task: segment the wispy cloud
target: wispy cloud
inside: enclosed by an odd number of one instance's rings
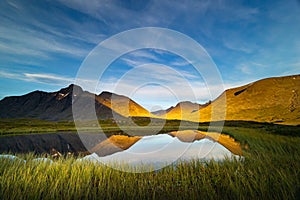
[[[30,80],[32,81],[41,82],[39,83],[56,84],[60,85],[63,84],[67,84],[72,82],[75,80],[72,78],[60,76],[58,76],[54,74],[40,74],[24,73],[24,76]]]
[[[27,81],[28,79],[23,75],[25,74],[19,73],[13,73],[2,71],[0,71],[0,77],[4,78],[15,79],[19,80],[23,80]]]
[[[4,8],[1,13],[0,32],[0,53],[5,54],[28,56],[39,59],[53,59],[58,54],[66,57],[79,58],[84,58],[89,52],[93,46],[105,38],[105,34],[99,32],[99,31],[94,32],[89,31],[98,23],[94,21],[87,22],[79,22],[76,20],[71,18],[61,10],[58,9],[54,11],[56,13],[48,12],[52,9],[50,6],[49,10],[41,9],[34,4],[31,7],[25,6],[24,2],[18,1],[9,1],[6,5],[5,1],[1,3]],[[65,25],[61,27],[57,26],[57,24],[63,24]],[[13,12],[15,17],[11,17]],[[47,19],[47,23],[43,22]]]
[[[47,74],[29,73],[14,73],[2,71],[0,71],[0,77],[4,78],[20,80],[29,82],[33,82],[37,83],[46,84],[57,85],[64,86],[73,82],[74,82],[74,79],[69,77],[61,76],[54,74]]]
[[[169,66],[176,67],[186,67],[191,64],[185,60],[177,55],[171,53],[166,51],[155,49],[144,49],[146,50],[141,50],[135,51],[127,55],[121,57],[121,60],[128,65],[134,67],[145,64],[150,63],[162,63]]]
[[[150,100],[154,102],[154,98],[157,102],[168,101],[170,106],[168,99],[173,99],[172,103],[189,100],[191,101],[204,103],[209,100],[216,98],[220,93],[220,88],[224,88],[224,85],[210,85],[209,88],[205,82],[201,77],[182,70],[172,68],[164,65],[154,64],[147,64],[132,69],[119,79],[111,79],[103,80],[98,87],[98,91],[102,90],[106,90],[131,97],[142,103]],[[143,96],[144,100],[141,100]]]
[[[135,67],[149,63],[163,63],[168,64],[165,62],[167,61],[163,59],[162,54],[161,52],[159,56],[156,52],[158,52],[151,49],[152,50],[147,49],[149,50],[138,50],[130,53],[126,55],[121,57],[121,61],[130,66]]]
[[[243,74],[245,74],[249,75],[253,73],[251,69],[251,67],[246,64],[242,64],[237,67]]]
[[[34,31],[30,29],[18,28],[19,29],[13,28],[13,29],[8,26],[1,26],[0,30],[3,34],[1,35],[1,39],[7,42],[0,44],[0,50],[2,53],[16,55],[26,55],[30,56],[47,58],[52,57],[51,54],[61,54],[69,56],[78,57],[84,57],[88,52],[87,50],[79,48],[74,45],[60,41],[59,42],[59,38],[56,38],[49,34],[37,31]]]
[[[254,52],[257,47],[252,44],[247,43],[247,41],[245,41],[240,38],[238,39],[233,37],[235,39],[232,39],[232,38],[232,34],[230,38],[223,39],[223,43],[226,48],[232,50],[248,54]]]

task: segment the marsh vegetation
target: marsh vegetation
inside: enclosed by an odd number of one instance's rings
[[[98,199],[128,199],[132,198],[149,199],[157,198],[172,199],[197,199],[202,198],[215,199],[296,199],[300,197],[300,147],[299,127],[286,127],[286,132],[283,126],[267,124],[239,122],[230,122],[224,128],[222,133],[230,135],[240,142],[243,148],[244,160],[226,160],[221,162],[196,160],[186,163],[181,163],[175,167],[169,166],[158,171],[146,173],[128,173],[112,169],[106,166],[88,162],[79,162],[73,157],[63,157],[50,164],[46,162],[38,162],[32,161],[38,155],[28,154],[18,154],[22,159],[26,159],[27,163],[2,157],[0,169],[0,198],[5,199]],[[208,128],[203,124],[202,129]]]

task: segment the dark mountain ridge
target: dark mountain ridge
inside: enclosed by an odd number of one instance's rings
[[[5,97],[4,99],[0,101],[0,118],[34,118],[53,121],[58,121],[73,120],[72,104],[79,108],[83,110],[88,110],[88,106],[91,101],[94,101],[95,105],[96,114],[99,119],[108,119],[113,117],[113,115],[119,117],[123,117],[115,112],[110,108],[100,102],[95,100],[95,94],[90,93],[82,90],[82,88],[76,85],[72,84],[56,92],[50,92],[36,91],[20,96]],[[82,116],[76,116],[79,118],[86,119],[90,113],[82,112]]]

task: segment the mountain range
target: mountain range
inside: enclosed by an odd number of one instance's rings
[[[56,92],[51,92],[35,91],[22,96],[18,96],[6,97],[0,101],[0,118],[34,118],[53,121],[73,120],[72,105],[74,103],[83,110],[89,110],[88,105],[89,101],[95,101],[95,106],[96,114],[99,119],[105,119],[112,118],[115,116],[120,117],[124,117],[114,111],[109,107],[100,102],[99,99],[102,99],[101,95],[96,95],[82,90],[82,88],[71,83],[67,88],[64,88]],[[88,116],[82,116],[83,119]]]
[[[182,102],[165,110],[156,111],[151,113],[133,100],[125,96],[112,93],[105,91],[98,95],[85,91],[79,86],[72,84],[56,92],[50,92],[36,91],[20,96],[16,96],[6,97],[0,101],[0,118],[34,118],[53,121],[73,120],[72,104],[83,110],[90,110],[88,102],[93,102],[95,105],[96,116],[100,119],[104,119],[136,117],[147,117],[173,119],[203,122],[212,121],[212,112],[215,114],[213,120],[223,120],[226,112],[226,120],[239,120],[265,122],[288,124],[300,124],[300,75],[292,75],[294,76],[277,77],[264,79],[239,87],[226,90],[216,99],[205,104],[201,104],[193,103],[188,101]],[[81,116],[77,116],[77,119],[87,119],[91,116],[86,112]]]
[[[198,105],[190,103],[178,104],[174,107],[169,108],[164,116],[168,119],[183,119],[191,121],[202,122],[212,121],[211,113],[214,112],[214,120],[224,120],[224,112],[226,112],[226,120],[237,120],[289,124],[300,124],[300,75],[293,75],[290,76],[267,78],[238,87],[226,90],[216,99],[204,105]],[[223,106],[225,102],[227,106]],[[181,110],[177,108],[181,106]],[[200,108],[197,110],[197,105]]]

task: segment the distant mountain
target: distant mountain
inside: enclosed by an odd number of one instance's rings
[[[300,75],[293,75],[295,76],[290,76],[271,78],[264,79],[239,87],[227,90],[209,105],[203,108],[192,116],[188,117],[193,121],[198,121],[200,116],[200,121],[211,121],[211,111],[214,110],[218,119],[219,116],[218,111],[221,107],[222,100],[226,99],[226,120],[239,120],[252,121],[265,122],[289,124],[300,124]]]
[[[165,110],[161,109],[163,110],[159,110],[151,112],[153,114],[157,116],[165,116],[166,114],[167,113],[175,107],[173,106],[169,107],[169,108]]]
[[[89,106],[91,102],[95,104],[96,115],[100,119],[136,117],[151,117],[206,122],[211,121],[211,113],[213,110],[215,118],[212,120],[223,120],[221,113],[223,107],[226,114],[226,120],[238,120],[292,124],[300,124],[300,75],[289,76],[263,79],[243,86],[226,90],[216,99],[204,105],[199,104],[186,101],[178,103],[175,107],[171,107],[166,110],[162,110],[151,113],[128,97],[107,92],[103,92],[97,95],[84,91],[79,86],[71,85],[56,92],[47,93],[49,92],[35,91],[22,96],[6,97],[0,101],[0,118],[35,118],[49,120],[73,120],[72,103],[79,109],[75,118],[84,119],[90,119],[95,109]],[[91,112],[80,112],[89,110]],[[224,104],[225,99],[226,105]]]
[[[300,124],[300,75],[293,75],[295,76],[290,76],[269,78],[257,81],[240,87],[229,89],[224,92],[215,100],[204,105],[187,102],[182,102],[166,110],[162,110],[152,113],[168,119],[173,119],[186,120],[198,122],[206,122],[211,121],[211,111],[215,112],[213,120],[224,120],[222,113],[226,114],[226,120],[239,120],[278,123],[289,124]],[[223,102],[226,102],[226,107],[224,106]]]
[[[98,95],[96,96],[96,100],[106,106],[110,108],[121,115],[127,117],[133,117],[137,116],[144,117],[150,117],[151,113],[131,99],[125,96],[111,93],[106,91],[105,91]]]
[[[99,119],[105,119],[112,118],[114,114],[117,117],[123,117],[115,112],[110,108],[98,101],[95,101],[95,95],[89,92],[83,91],[81,87],[72,84],[65,88],[64,88],[56,92],[51,92],[35,91],[22,96],[7,97],[0,101],[0,118],[35,118],[54,121],[67,120],[73,120],[72,107],[72,102],[79,108],[85,111],[89,109],[88,102],[94,102],[95,106],[96,114]],[[81,112],[77,118],[88,119],[93,117],[90,117],[91,113]]]
[[[226,120],[248,120],[264,122],[284,122],[282,123],[300,124],[300,75],[271,78],[269,78],[257,81],[244,86],[228,90],[214,102],[216,105],[219,98],[226,98],[227,107],[226,110],[227,113]]]
[[[200,109],[208,105],[209,104],[203,104],[205,105],[189,102],[191,101],[185,101],[178,103],[174,108],[173,106],[165,110],[161,110],[153,112],[153,114],[169,119],[188,119],[190,115],[191,115],[195,112],[196,112]]]

